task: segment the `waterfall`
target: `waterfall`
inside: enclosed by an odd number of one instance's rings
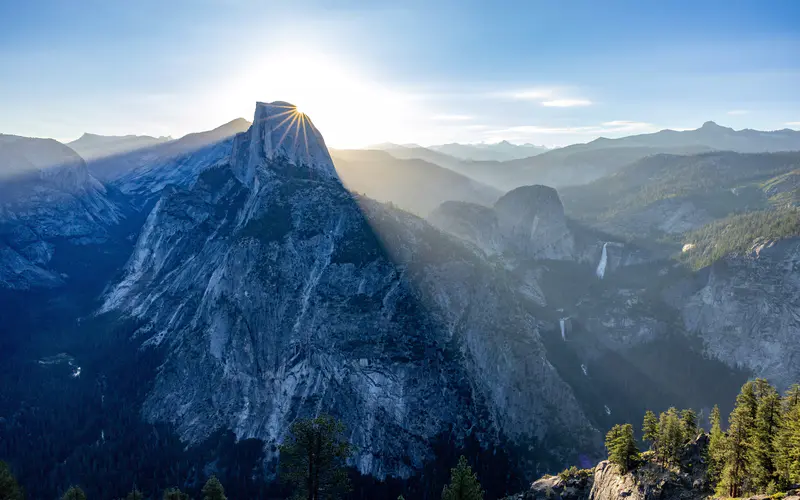
[[[562,339],[564,341],[566,341],[565,332],[565,322],[566,318],[561,318],[560,321],[560,327]]]
[[[604,408],[607,415],[611,415],[612,413],[610,408],[606,405],[604,405]]]
[[[598,278],[603,279],[606,269],[608,257],[607,254],[607,244],[609,243],[604,243],[600,260],[596,269],[596,274]]]
[[[581,364],[581,369],[584,375],[587,376],[588,376],[588,369],[586,365],[585,364]]]

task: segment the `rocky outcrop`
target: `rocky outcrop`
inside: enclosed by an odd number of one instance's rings
[[[118,224],[122,217],[120,209],[108,199],[106,188],[90,175],[83,159],[69,148],[53,140],[0,135],[0,255],[0,288],[21,289],[58,286],[65,277],[49,266],[59,244],[77,245],[98,244],[106,241],[109,227]]]
[[[712,495],[713,491],[707,480],[707,465],[703,454],[708,445],[708,436],[704,434],[685,447],[684,454],[679,468],[666,468],[653,461],[647,460],[630,472],[624,473],[615,465],[603,460],[595,469],[593,485],[589,494],[589,500],[615,500],[621,498],[628,498],[642,500],[689,500],[707,498]]]
[[[592,470],[581,470],[573,469],[565,471],[556,476],[546,476],[534,482],[528,491],[505,500],[617,500],[623,498],[639,500],[690,500],[708,498],[714,493],[707,480],[707,467],[705,455],[708,445],[708,435],[702,434],[685,446],[680,466],[667,468],[659,464],[650,453],[645,453],[645,459],[630,471],[626,472],[608,461],[602,461]]]
[[[522,186],[507,193],[497,201],[492,209],[478,205],[462,202],[445,202],[430,215],[429,222],[474,244],[488,255],[505,254],[518,259],[549,259],[564,260],[573,259],[575,252],[574,238],[567,226],[562,205],[555,189],[545,186]]]
[[[535,185],[519,187],[507,193],[495,203],[494,208],[497,215],[499,229],[507,247],[517,255],[533,258],[567,260],[574,256],[574,239],[566,224],[563,206],[555,189],[545,186]]]
[[[353,466],[378,477],[410,475],[434,458],[432,442],[443,437],[456,446],[470,436],[487,446],[504,441],[524,445],[534,465],[547,457],[560,464],[575,448],[555,443],[565,434],[585,449],[597,449],[597,436],[570,389],[549,362],[539,334],[540,323],[483,258],[415,216],[348,193],[337,178],[321,137],[306,116],[284,129],[286,104],[258,104],[252,129],[235,137],[228,161],[202,172],[191,189],[168,189],[153,210],[141,232],[125,276],[106,296],[104,310],[118,310],[147,323],[137,334],[142,346],[160,346],[167,355],[143,408],[145,419],[173,423],[183,439],[194,444],[219,429],[231,428],[238,437],[264,439],[269,455],[294,419],[327,411],[344,420],[357,451]]]
[[[530,489],[526,492],[508,497],[503,500],[584,500],[588,499],[594,480],[593,471],[589,470],[581,470],[571,474],[560,474],[557,476],[548,475],[532,483]]]

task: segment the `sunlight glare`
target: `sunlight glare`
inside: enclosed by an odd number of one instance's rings
[[[331,56],[295,48],[268,54],[245,64],[243,69],[220,94],[222,99],[235,99],[235,102],[216,103],[217,107],[237,110],[239,114],[252,112],[252,103],[256,101],[287,101],[297,106],[298,113],[306,113],[317,128],[323,131],[328,144],[334,148],[361,147],[383,141],[387,138],[403,137],[414,128],[411,124],[416,112],[409,96],[379,86]]]

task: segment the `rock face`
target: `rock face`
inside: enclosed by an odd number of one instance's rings
[[[594,472],[592,471],[581,471],[577,474],[569,477],[550,476],[546,476],[534,482],[531,486],[529,490],[524,493],[505,498],[505,500],[584,500],[588,499],[593,486],[594,478],[593,474],[583,472]]]
[[[800,347],[796,341],[800,336],[800,238],[794,238],[775,242],[762,242],[755,245],[749,254],[729,257],[715,263],[699,277],[699,288],[692,289],[677,298],[686,329],[702,338],[707,353],[731,366],[742,366],[784,388],[800,379]]]
[[[693,441],[686,445],[679,468],[668,469],[648,459],[629,472],[623,472],[618,466],[602,460],[593,470],[578,470],[566,471],[558,476],[547,476],[534,482],[529,490],[521,494],[507,498],[506,500],[617,500],[621,498],[640,500],[688,500],[708,498],[713,493],[706,479],[707,465],[705,461],[705,451],[708,446],[708,436],[702,433]]]
[[[605,461],[598,464],[594,471],[594,479],[588,500],[609,500],[623,498],[643,500],[687,500],[707,498],[713,493],[707,482],[706,475],[707,468],[703,451],[708,445],[708,435],[702,435],[686,447],[679,472],[665,468],[655,463],[648,461],[630,472],[623,474],[617,466]]]
[[[569,260],[575,256],[575,240],[567,226],[563,207],[555,189],[545,186],[522,186],[509,192],[496,202],[493,209],[462,202],[445,202],[428,217],[431,223],[476,245],[487,254],[510,254],[518,258]]]
[[[258,104],[250,131],[234,137],[229,159],[201,173],[191,189],[167,189],[145,223],[124,277],[107,295],[104,310],[116,309],[147,323],[137,334],[144,346],[161,346],[167,355],[142,411],[148,420],[172,422],[184,440],[196,443],[220,428],[231,428],[239,438],[262,438],[270,451],[296,417],[328,412],[344,420],[357,451],[354,463],[364,474],[407,477],[433,458],[432,442],[443,435],[456,443],[472,435],[487,447],[504,440],[531,447],[539,460],[547,456],[562,460],[574,450],[554,443],[567,433],[586,449],[597,449],[597,436],[569,388],[548,361],[539,334],[540,324],[481,257],[418,218],[348,193],[339,181],[321,136],[310,121],[285,103]]]
[[[535,258],[559,259],[564,260],[572,258],[574,253],[574,239],[566,224],[563,206],[555,189],[545,186],[535,185],[520,187],[509,192],[497,201],[494,207],[497,215],[500,232],[508,248],[513,249],[517,255]]]
[[[0,288],[23,289],[58,286],[64,278],[49,266],[59,244],[82,245],[104,242],[108,235],[108,228],[118,223],[122,217],[118,207],[108,199],[106,188],[90,175],[82,158],[69,148],[53,140],[34,139],[0,134]]]

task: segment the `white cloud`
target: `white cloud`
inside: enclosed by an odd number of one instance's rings
[[[432,120],[439,121],[468,121],[473,119],[474,117],[469,115],[451,114],[443,114],[439,115],[435,115],[431,117]]]
[[[736,110],[731,110],[726,113],[729,115],[745,115],[749,113],[749,111],[748,110],[738,109]]]
[[[552,100],[544,101],[540,104],[547,107],[569,107],[588,106],[592,104],[592,102],[588,100],[584,99],[556,99]]]
[[[499,95],[503,97],[509,97],[516,100],[524,100],[541,101],[550,97],[555,93],[552,89],[527,89],[529,90],[524,90],[501,93]]]
[[[795,121],[791,122],[786,122],[786,125],[793,127],[800,127],[800,121]]]

